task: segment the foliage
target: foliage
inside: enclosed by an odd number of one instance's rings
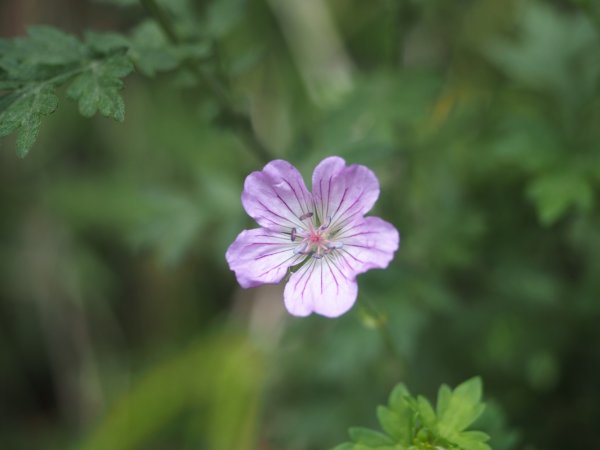
[[[68,90],[68,96],[78,101],[81,114],[89,118],[99,110],[103,115],[119,121],[124,121],[124,104],[119,92],[122,86],[121,78],[125,77],[133,68],[129,60],[124,54],[123,47],[105,46],[99,51],[98,40],[103,39],[94,34],[86,45],[70,35],[48,26],[37,26],[28,28],[29,37],[5,40],[0,44],[2,51],[0,58],[0,87],[7,92],[1,97],[0,124],[0,135],[5,136],[18,129],[17,151],[20,156],[25,156],[37,138],[41,122],[41,118],[54,112],[58,104],[56,88],[66,82],[72,81]]]
[[[463,450],[491,450],[486,443],[490,438],[487,434],[477,431],[466,431],[483,412],[484,406],[481,402],[481,379],[473,378],[461,384],[452,390],[445,384],[438,391],[437,405],[435,410],[425,397],[412,397],[404,384],[397,385],[390,395],[388,407],[381,406],[376,410],[379,422],[385,433],[359,427],[351,428],[349,434],[353,442],[339,445],[335,450],[358,450],[377,449],[384,450],[399,449],[422,450],[434,448],[441,448]]]
[[[0,137],[18,131],[17,152],[21,157],[25,156],[36,141],[41,123],[41,117],[52,114],[59,104],[55,89],[68,83],[67,96],[78,103],[79,112],[85,117],[93,117],[97,112],[122,123],[125,117],[125,104],[119,91],[123,88],[123,79],[133,70],[134,64],[143,75],[152,76],[161,71],[172,70],[185,60],[201,58],[207,55],[208,48],[205,43],[175,46],[170,44],[154,21],[143,21],[132,32],[130,37],[114,32],[102,33],[87,31],[83,42],[71,35],[49,26],[33,26],[28,28],[28,36],[0,41],[0,92],[4,92],[0,100]]]
[[[348,424],[361,424],[368,430],[353,430],[347,449],[369,446],[355,441],[375,439],[386,445],[464,447],[471,429],[487,433],[491,440],[471,445],[498,450],[582,450],[596,447],[600,389],[599,305],[600,291],[600,166],[597,161],[600,138],[600,10],[593,0],[340,1],[157,0],[164,15],[158,17],[136,0],[68,1],[58,17],[48,1],[22,8],[17,0],[8,0],[2,7],[5,35],[28,33],[0,40],[0,134],[14,136],[19,156],[37,140],[36,149],[24,161],[14,156],[12,137],[3,138],[0,153],[0,447],[13,450],[83,448],[259,448],[321,450],[345,441]],[[284,158],[301,169],[307,182],[314,164],[332,153],[372,168],[382,185],[374,214],[396,225],[403,241],[391,267],[361,275],[357,308],[337,320],[288,318],[282,314],[280,286],[240,291],[224,260],[224,251],[241,229],[254,227],[239,204],[244,178],[268,159]],[[440,408],[398,387],[392,403],[382,408],[383,432],[372,412],[399,380],[429,399],[444,382],[459,389],[440,389]],[[480,374],[490,400],[476,423],[465,425],[478,409],[477,380],[461,385],[472,374]],[[464,421],[452,422],[463,414],[442,414],[447,398],[450,411],[466,405]],[[399,410],[412,418],[410,431],[400,431]],[[124,124],[95,116],[123,117],[123,100],[128,108]]]

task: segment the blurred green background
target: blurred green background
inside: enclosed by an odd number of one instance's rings
[[[600,190],[600,8],[597,1],[435,0],[175,0],[162,2],[178,29],[207,41],[206,69],[226,78],[237,109],[251,116],[252,132],[273,157],[286,159],[301,169],[307,181],[315,164],[329,154],[372,167],[382,183],[381,196],[373,213],[397,225],[403,242],[391,267],[359,276],[359,300],[353,311],[338,319],[289,317],[283,310],[281,285],[241,291],[224,261],[224,252],[240,230],[254,226],[239,201],[244,177],[264,164],[245,139],[219,121],[219,103],[184,67],[146,77],[143,66],[125,80],[126,121],[121,124],[102,118],[84,119],[67,99],[42,125],[40,139],[24,161],[14,156],[14,138],[2,139],[0,154],[0,449],[165,450],[207,449],[322,450],[346,440],[347,426],[376,426],[374,411],[398,381],[406,382],[414,392],[432,396],[443,381],[452,385],[474,375],[482,375],[488,408],[479,427],[491,433],[494,450],[593,450],[600,441],[600,216],[596,198]],[[79,35],[88,29],[127,32],[149,26],[147,12],[133,0],[1,0],[0,27],[2,38],[23,35],[27,25],[46,23]],[[390,339],[383,339],[366,304],[385,319]]]

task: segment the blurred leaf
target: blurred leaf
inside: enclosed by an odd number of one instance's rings
[[[562,14],[548,4],[537,2],[523,2],[517,14],[521,35],[517,41],[498,41],[487,48],[489,58],[514,79],[534,89],[549,89],[559,94],[566,99],[573,98],[575,93],[584,99],[596,86],[600,72],[600,61],[595,56],[600,50],[598,36],[589,20],[584,15],[572,15]]]
[[[130,239],[136,247],[148,247],[154,249],[162,263],[166,265],[172,265],[178,262],[192,246],[193,241],[200,235],[200,230],[207,221],[208,217],[204,210],[198,207],[198,199],[189,198],[183,194],[163,191],[147,195],[144,203],[148,204],[153,211],[132,229]]]
[[[396,441],[400,441],[406,438],[405,432],[406,430],[406,423],[404,417],[384,406],[379,406],[377,409],[377,414],[378,420],[383,430]]]
[[[232,30],[242,18],[244,12],[245,0],[216,0],[209,4],[207,13],[208,29],[210,34],[216,37],[222,37]]]
[[[196,409],[208,408],[209,426],[204,428],[209,448],[228,450],[252,449],[256,428],[256,418],[261,389],[261,381],[264,373],[260,354],[246,341],[223,333],[207,337],[149,371],[138,380],[111,408],[104,419],[78,447],[82,450],[129,450],[145,448],[162,430],[187,413]]]
[[[579,212],[585,212],[589,211],[593,204],[594,196],[594,192],[591,186],[585,177],[572,171],[561,171],[542,175],[533,180],[528,187],[527,192],[529,196],[535,203],[540,220],[545,225],[551,225],[563,216],[571,207],[575,207]]]
[[[142,73],[149,76],[153,76],[158,71],[170,70],[177,66],[178,60],[173,54],[164,34],[155,21],[151,20],[144,21],[133,30],[131,37],[132,48],[131,49],[131,58]]]
[[[417,402],[418,412],[421,420],[426,428],[433,429],[436,427],[437,420],[436,415],[430,402],[425,398],[421,396],[417,396]]]
[[[374,431],[366,428],[359,427],[349,428],[349,435],[353,442],[360,444],[363,444],[369,447],[377,447],[389,445],[393,445],[394,441],[384,434],[379,432]]]
[[[93,50],[102,54],[109,55],[117,51],[130,48],[130,44],[129,40],[121,34],[112,32],[107,32],[101,33],[89,30],[85,32],[85,42]]]
[[[10,44],[5,46],[4,51],[0,56],[0,62],[17,61],[21,62],[23,66],[48,65],[63,65],[80,61],[85,57],[86,53],[85,46],[76,38],[54,27],[38,25],[40,26],[32,26],[27,28],[28,37],[15,38],[11,41],[3,41],[6,43],[10,42]]]

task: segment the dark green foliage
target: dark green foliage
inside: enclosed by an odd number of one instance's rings
[[[58,101],[54,89],[68,83],[67,96],[77,102],[80,113],[85,117],[91,117],[98,113],[121,122],[125,119],[125,104],[120,92],[123,87],[123,79],[133,70],[134,64],[143,75],[152,76],[161,71],[172,70],[183,61],[201,59],[209,53],[209,47],[205,42],[171,45],[154,21],[144,21],[133,30],[129,38],[117,32],[101,33],[87,31],[83,42],[73,36],[49,26],[28,27],[28,36],[0,41],[0,92],[5,91],[0,100],[0,136],[5,136],[18,129],[17,152],[22,157],[26,155],[38,136],[42,117],[51,114],[56,109]]]
[[[352,442],[339,445],[333,450],[365,450],[369,449],[386,450],[425,450],[439,447],[458,450],[490,450],[488,434],[478,431],[466,431],[479,417],[485,408],[481,400],[481,382],[479,378],[474,378],[463,383],[453,390],[443,384],[438,393],[437,404],[435,411],[427,399],[421,396],[413,397],[404,384],[397,385],[390,395],[388,406],[380,406],[377,410],[378,421],[385,433],[363,428],[352,428],[348,431]]]
[[[5,92],[0,111],[0,136],[5,136],[18,129],[17,146],[17,153],[22,157],[26,155],[37,139],[41,123],[41,118],[54,112],[58,104],[55,88],[69,82],[68,96],[78,101],[81,114],[89,118],[99,110],[103,115],[119,121],[124,121],[124,102],[119,92],[122,87],[121,79],[130,73],[133,67],[129,59],[124,53],[126,49],[116,36],[88,35],[87,45],[70,35],[48,26],[38,26],[28,28],[28,37],[2,41],[0,57],[0,86]]]

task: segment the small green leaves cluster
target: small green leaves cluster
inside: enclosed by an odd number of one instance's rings
[[[0,92],[4,95],[0,96],[0,136],[5,136],[13,132],[17,133],[17,152],[19,156],[25,156],[37,138],[42,118],[54,112],[58,106],[57,87],[70,82],[67,92],[68,97],[78,102],[80,112],[87,117],[91,117],[98,111],[103,115],[119,121],[124,120],[124,103],[119,93],[123,85],[122,78],[131,72],[133,67],[124,47],[107,47],[99,50],[94,35],[89,35],[84,42],[69,34],[48,26],[37,26],[28,28],[28,36],[0,41]]]
[[[442,385],[438,393],[436,409],[424,396],[412,396],[404,384],[397,385],[390,394],[388,406],[378,406],[377,415],[383,432],[360,427],[350,428],[349,433],[352,442],[341,444],[332,450],[490,450],[490,446],[486,443],[489,439],[488,435],[479,431],[466,431],[482,413],[485,406],[481,401],[482,389],[481,381],[478,377],[465,381],[453,390],[446,385]]]
[[[67,85],[66,96],[77,102],[80,113],[87,118],[98,113],[122,122],[125,116],[125,105],[120,93],[123,86],[123,78],[131,72],[135,65],[142,74],[152,77],[156,72],[174,69],[183,61],[193,58],[202,58],[208,51],[207,45],[183,44],[176,46],[169,43],[155,22],[147,20],[133,29],[130,36],[113,33],[86,32],[82,40],[50,26],[35,26],[28,28],[28,36],[0,40],[0,137],[17,132],[17,155],[25,156],[37,139],[42,119],[55,111],[58,105],[57,87]]]

